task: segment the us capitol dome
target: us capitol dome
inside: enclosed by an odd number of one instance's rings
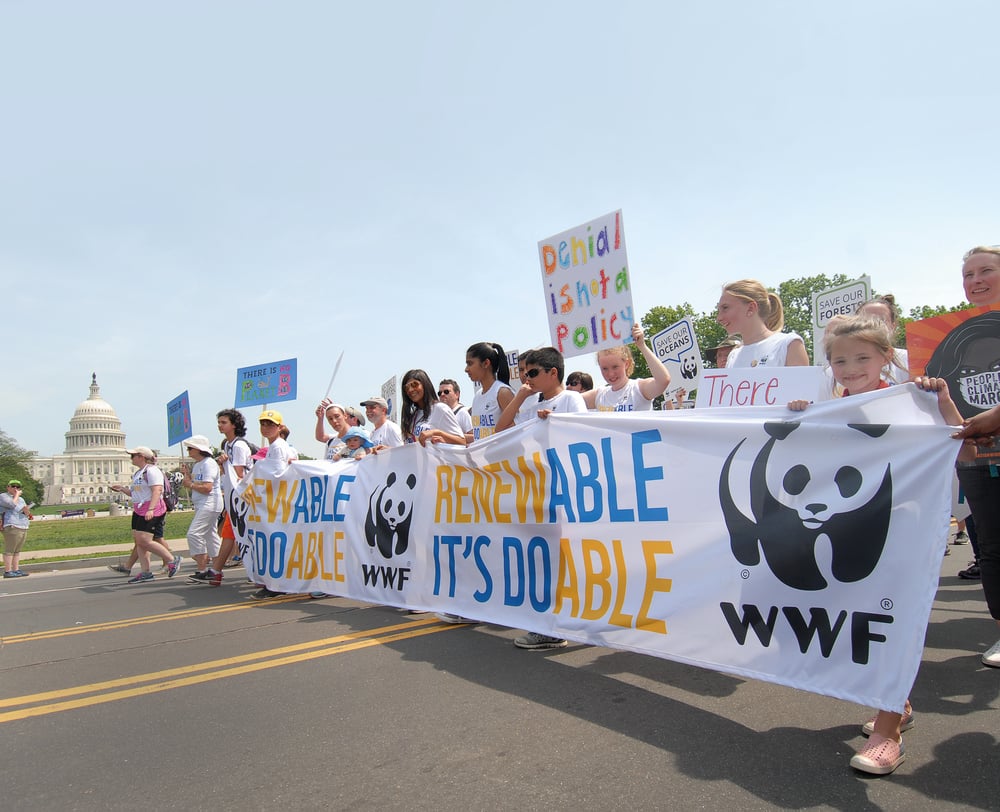
[[[126,451],[126,437],[121,421],[112,405],[103,399],[94,372],[89,389],[89,396],[78,404],[69,422],[64,453],[50,457],[33,457],[26,463],[31,475],[45,486],[44,504],[108,503],[113,496],[108,486],[112,484],[128,485],[135,469]],[[178,467],[181,461],[177,456],[159,456],[158,466],[168,473]],[[114,501],[120,501],[122,495],[114,494]]]

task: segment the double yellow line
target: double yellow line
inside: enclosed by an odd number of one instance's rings
[[[59,690],[0,699],[0,709],[0,723],[9,722],[131,698],[212,681],[417,637],[462,627],[458,625],[440,623],[433,616],[365,631],[352,632],[323,639],[212,661]]]

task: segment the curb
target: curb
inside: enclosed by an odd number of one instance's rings
[[[127,560],[130,550],[124,552],[89,558],[79,559],[51,560],[40,560],[34,559],[20,563],[20,569],[26,572],[33,573],[49,572],[90,568],[101,568]],[[190,559],[189,553],[187,549],[174,550],[175,554],[180,555],[186,559]]]

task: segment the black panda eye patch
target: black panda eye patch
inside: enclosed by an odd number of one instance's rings
[[[859,491],[863,480],[861,473],[856,468],[849,466],[844,466],[838,470],[835,476],[835,481],[842,496],[846,498],[853,496]]]
[[[809,471],[805,466],[800,464],[794,466],[787,471],[783,479],[783,486],[786,492],[792,495],[799,495],[805,488],[809,482],[811,477]]]

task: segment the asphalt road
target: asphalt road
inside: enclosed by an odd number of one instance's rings
[[[517,631],[488,625],[452,626],[423,615],[333,598],[312,600],[295,596],[261,605],[248,599],[251,588],[230,575],[221,589],[186,585],[182,576],[134,586],[104,569],[75,569],[4,581],[0,589],[0,749],[3,767],[0,806],[9,810],[226,809],[495,810],[574,809],[788,809],[893,810],[1000,809],[1000,669],[983,668],[977,655],[997,639],[978,585],[954,577],[967,558],[965,547],[945,559],[922,668],[912,695],[918,724],[905,736],[908,759],[890,778],[861,777],[847,766],[868,710],[845,702],[625,652],[579,645],[548,652],[524,652],[511,646]]]

